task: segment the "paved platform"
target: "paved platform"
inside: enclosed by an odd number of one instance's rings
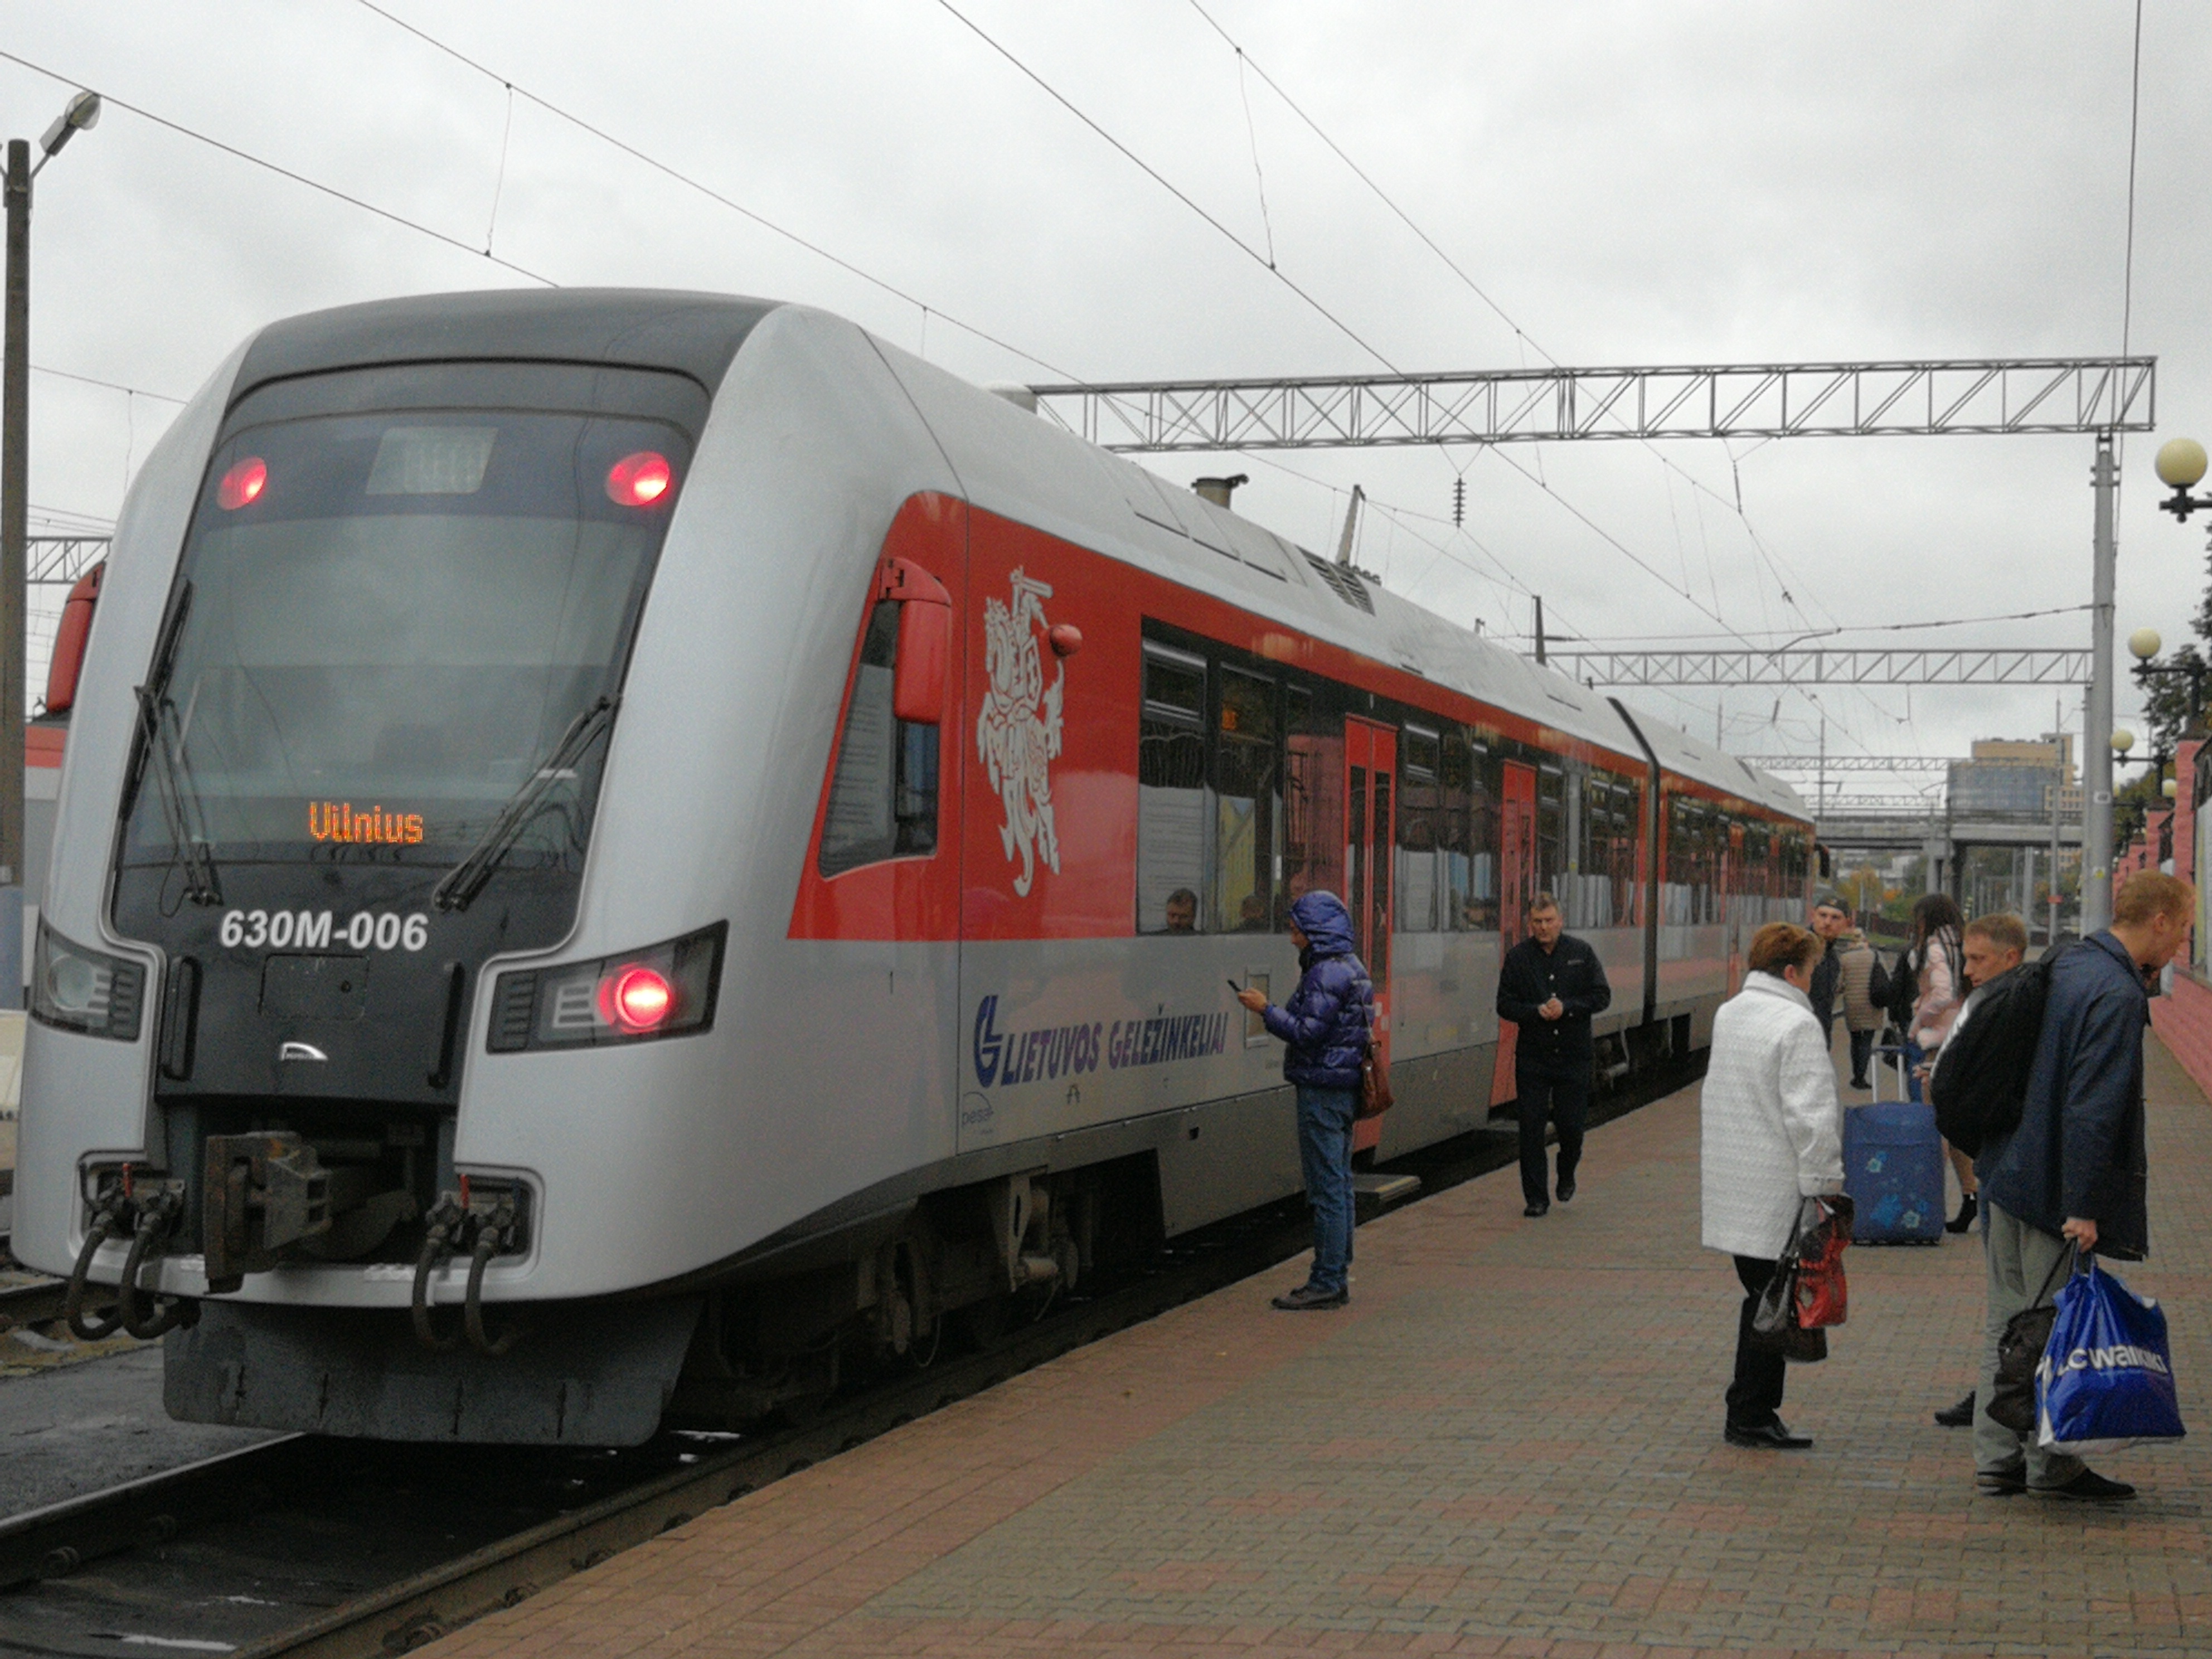
[[[438,1659],[499,1656],[1136,1656],[1239,1653],[1474,1653],[1573,1659],[1713,1651],[1802,1654],[2137,1655],[2212,1651],[2212,1109],[2154,1039],[2151,1052],[2154,1261],[2124,1275],[2170,1309],[2185,1408],[2205,1437],[2099,1459],[2099,1468],[2142,1486],[2137,1503],[2108,1509],[1973,1494],[1968,1437],[1929,1419],[1970,1386],[1981,1312],[1977,1243],[1851,1251],[1852,1316],[1822,1365],[1793,1369],[1784,1415],[1818,1443],[1801,1455],[1737,1451],[1719,1436],[1738,1293],[1728,1261],[1698,1249],[1697,1098],[1690,1090],[1593,1133],[1576,1203],[1527,1223],[1511,1170],[1462,1186],[1359,1230],[1353,1305],[1342,1314],[1277,1315],[1265,1299],[1299,1275],[1288,1266],[1074,1354],[738,1502],[443,1641]]]

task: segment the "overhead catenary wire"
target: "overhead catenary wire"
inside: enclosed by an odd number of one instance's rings
[[[124,393],[131,397],[143,397],[181,406],[189,402],[187,398],[83,374],[36,363],[28,366],[34,373]]]
[[[1240,51],[1238,57],[1240,99],[1245,119],[1263,229],[1267,240],[1267,264],[1272,270],[1276,262],[1271,217],[1267,207],[1264,173],[1261,166],[1254,120],[1244,73],[1245,64]]]
[[[1560,362],[1447,252],[1266,70],[1198,0],[1189,0],[1192,9],[1238,58],[1241,69],[1246,64],[1298,118],[1407,228],[1446,266],[1462,283],[1511,330],[1518,346],[1533,350],[1556,368]],[[1805,616],[1783,578],[1786,567],[1758,532],[1742,505],[1739,477],[1735,484],[1734,501],[1719,495],[1647,440],[1642,445],[1664,469],[1680,476],[1695,490],[1711,496],[1736,514],[1756,553],[1767,565],[1785,602]],[[1566,499],[1550,489],[1539,452],[1535,481],[1564,506]],[[1833,622],[1839,618],[1816,594],[1813,601]],[[1790,580],[1802,587],[1802,579],[1790,572]],[[1738,459],[1731,455],[1732,475]]]
[[[503,75],[373,0],[356,0],[365,9],[525,100],[656,172],[890,296],[1024,362],[1079,384],[1082,377],[933,304],[738,201],[707,183]]]
[[[1263,269],[1353,343],[1394,373],[1404,373],[1401,367],[1286,273],[1264,252],[1250,244],[1100,124],[1027,64],[948,0],[936,0],[939,6],[1065,110]]]
[[[548,288],[560,285],[551,278],[514,261],[471,246],[468,241],[217,138],[110,93],[101,93],[103,107],[119,109],[152,125],[446,245],[477,258],[484,259]],[[0,49],[0,58],[67,87],[82,88],[84,83],[15,52]]]
[[[1395,374],[1403,372],[1395,362],[1256,249],[1077,105],[1041,74],[947,0],[936,0],[940,7],[1074,118],[1279,281],[1347,337]],[[1508,458],[1501,458],[1567,508],[1569,512],[1645,573],[1723,627],[1733,626],[1720,613],[1674,585],[1661,573],[1543,482]],[[373,6],[373,0],[358,0],[362,4]]]
[[[2141,78],[2141,52],[2142,22],[2142,0],[2136,0],[2134,10],[2124,271],[2124,307],[2122,356],[2127,356],[2131,338],[2133,249],[2134,246]]]

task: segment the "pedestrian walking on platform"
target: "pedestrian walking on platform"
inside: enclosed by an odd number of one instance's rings
[[[1808,927],[1823,942],[1824,952],[1815,967],[1808,995],[1814,1016],[1820,1023],[1824,1046],[1831,1044],[1837,1001],[1840,990],[1841,960],[1833,943],[1848,924],[1848,914],[1839,896],[1826,891],[1817,896],[1809,915]]]
[[[1593,1017],[1610,1006],[1610,988],[1596,952],[1584,941],[1564,933],[1561,911],[1551,893],[1539,892],[1528,911],[1528,936],[1507,951],[1501,966],[1496,1004],[1498,1017],[1517,1024],[1515,1069],[1524,1216],[1539,1218],[1548,1212],[1550,1199],[1547,1146],[1547,1121],[1556,1123],[1559,1139],[1557,1194],[1563,1204],[1574,1199],[1594,1068]]]
[[[1909,961],[1914,973],[1915,994],[1905,1045],[1910,1100],[1925,1102],[1925,1078],[1967,994],[1961,969],[1963,915],[1948,894],[1924,894],[1913,908],[1914,938]],[[1971,1160],[1954,1146],[1946,1150],[1961,1190],[1960,1208],[1946,1227],[1952,1233],[1964,1233],[1973,1222],[1978,1201],[1978,1180]]]
[[[2140,1260],[2148,1255],[2147,1163],[2142,1048],[2149,1008],[2147,986],[2185,944],[2196,903],[2191,884],[2153,870],[2129,877],[2114,900],[2112,922],[2052,962],[2039,1037],[2018,1127],[1984,1142],[1988,1305],[1974,1449],[1978,1491],[1997,1498],[2029,1491],[2059,1498],[2109,1501],[2132,1498],[2133,1486],[2098,1475],[2077,1457],[2041,1448],[2033,1435],[2014,1432],[1988,1416],[2001,1335],[2013,1316],[2050,1299],[2070,1246],[2123,1260]]]
[[[1812,927],[1827,944],[1811,995],[1815,1014],[1822,1018],[1825,1035],[1832,1032],[1835,1013],[1841,1012],[1849,1040],[1852,1088],[1864,1090],[1870,1086],[1869,1067],[1882,1013],[1875,1005],[1870,990],[1877,955],[1863,933],[1851,922],[1850,910],[1839,896],[1824,893],[1815,903]]]
[[[1805,1196],[1833,1194],[1842,1190],[1841,1114],[1833,1072],[1809,998],[1810,979],[1825,948],[1816,934],[1790,923],[1763,926],[1753,937],[1743,988],[1717,1010],[1700,1102],[1703,1244],[1731,1255],[1743,1292],[1733,1376],[1726,1392],[1725,1438],[1733,1445],[1773,1449],[1808,1448],[1811,1438],[1793,1433],[1779,1418],[1787,1364],[1781,1352],[1754,1346],[1751,1330],[1759,1300],[1777,1270]]]
[[[1346,1304],[1355,1212],[1351,1164],[1353,1122],[1373,1020],[1372,991],[1368,970],[1355,952],[1352,921],[1342,902],[1330,892],[1316,890],[1302,895],[1291,906],[1291,940],[1300,951],[1301,980],[1285,1006],[1274,1006],[1255,988],[1241,990],[1237,1000],[1249,1010],[1261,1014],[1270,1034],[1286,1043],[1283,1075],[1295,1088],[1303,1176],[1313,1218],[1315,1249],[1308,1282],[1272,1300],[1277,1310],[1304,1310],[1341,1307]]]
[[[1978,1152],[1983,1141],[1962,1125],[2018,1124],[2028,1068],[2009,1065],[2002,1048],[2021,1042],[2024,1018],[2035,1023],[2025,1034],[2030,1048],[2041,1017],[2039,999],[2033,1011],[2011,1001],[2022,982],[2008,979],[2021,965],[2028,943],[2025,925],[2017,915],[2003,914],[1978,917],[1966,925],[1962,937],[1963,974],[1970,989],[1930,1072],[1928,1091],[1951,1146],[1971,1157]],[[1978,1390],[1933,1414],[1940,1427],[1972,1427],[1976,1417]],[[1949,1139],[1952,1133],[1971,1136],[1971,1144]]]

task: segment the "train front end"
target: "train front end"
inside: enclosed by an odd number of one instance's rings
[[[697,1301],[620,1296],[659,1270],[546,1247],[548,1202],[596,1224],[579,1168],[609,1152],[569,1127],[587,1104],[599,1115],[659,1091],[654,1066],[713,1029],[728,939],[727,904],[672,846],[673,872],[645,898],[579,910],[628,716],[663,723],[665,708],[629,709],[636,641],[672,522],[685,496],[720,375],[761,310],[730,305],[631,357],[696,358],[679,373],[574,347],[623,328],[623,318],[540,310],[521,331],[489,301],[471,351],[439,350],[437,316],[400,313],[366,344],[330,327],[261,337],[182,421],[125,509],[71,739],[53,876],[36,934],[15,1247],[27,1262],[72,1276],[71,1321],[81,1334],[168,1335],[168,1408],[177,1416],[403,1437],[620,1443],[651,1431],[697,1318]],[[506,1087],[535,1106],[535,1132],[470,1135],[463,1095],[472,1065],[514,1060]],[[537,1301],[514,1352],[515,1298]]]

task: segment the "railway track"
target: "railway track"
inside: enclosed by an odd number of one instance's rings
[[[669,1433],[628,1451],[411,1447],[287,1437],[0,1522],[0,1653],[87,1656],[230,1653],[240,1659],[381,1659],[421,1646],[705,1512],[1060,1355],[1259,1271],[1304,1249],[1310,1237],[1300,1200],[1260,1209],[1181,1241],[1144,1277],[1091,1297],[1073,1298],[991,1346],[872,1384],[802,1425],[744,1436]],[[1370,1194],[1432,1194],[1515,1161],[1513,1136],[1493,1129],[1396,1160],[1364,1185]],[[1593,1104],[1595,1125],[1683,1087],[1701,1068],[1692,1059]],[[47,1295],[58,1317],[58,1285],[0,1292],[0,1316],[29,1324]]]

